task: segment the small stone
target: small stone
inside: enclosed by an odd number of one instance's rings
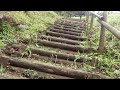
[[[27,25],[23,25],[21,24],[17,26],[19,29],[28,29],[28,26]]]

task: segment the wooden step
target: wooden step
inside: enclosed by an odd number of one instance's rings
[[[77,58],[72,54],[68,54],[60,53],[49,51],[42,50],[35,48],[29,48],[32,54],[36,54],[42,56],[51,57],[65,60],[73,61]],[[10,47],[15,49],[19,51],[19,50],[24,49],[28,48],[26,47],[28,46],[21,44],[23,45],[12,44]],[[79,60],[78,58],[76,62],[88,62],[92,61],[84,58],[85,57],[80,57]]]
[[[51,26],[56,29],[69,30],[69,29],[76,30],[84,30],[84,27],[80,28],[73,29],[71,28],[67,28],[56,26]]]
[[[71,31],[59,30],[52,28],[54,29],[50,29],[50,31],[62,33],[71,35],[80,36],[80,33],[72,32]]]
[[[11,65],[20,67],[24,68],[31,69],[44,72],[48,73],[53,74],[59,75],[72,78],[85,79],[103,79],[108,78],[106,76],[98,74],[96,74],[84,71],[72,69],[65,68],[57,66],[50,65],[45,63],[35,62],[28,60],[21,60],[11,59],[10,62]]]
[[[96,74],[84,71],[78,70],[68,68],[58,67],[60,66],[55,66],[44,63],[42,63],[38,61],[39,62],[31,60],[26,60],[24,59],[20,60],[16,58],[3,57],[6,59],[9,59],[10,65],[13,66],[24,68],[29,69],[31,69],[44,72],[48,73],[53,74],[64,76],[72,78],[85,79],[104,79],[109,77],[103,76],[105,75]]]
[[[87,53],[92,51],[92,48],[87,48],[81,47],[78,45],[71,45],[57,42],[50,41],[44,40],[39,40],[41,39],[37,40],[37,42],[38,44],[46,46],[55,48],[59,48],[65,50],[73,51],[78,52],[78,51],[82,53]]]
[[[68,31],[78,33],[84,33],[86,31],[82,30],[79,30],[69,29],[64,31]],[[58,29],[53,27],[49,27],[48,30],[54,29],[55,30],[64,30],[62,29]]]
[[[79,45],[80,42],[78,41],[72,40],[61,38],[58,37],[58,38],[50,36],[42,35],[41,34],[40,38],[43,39],[51,41],[60,42],[73,45]]]
[[[83,38],[78,36],[66,34],[58,33],[59,32],[46,31],[46,35],[48,35],[52,36],[65,38],[74,40],[83,41],[87,40],[87,38]]]
[[[73,79],[68,77],[52,74],[43,72],[34,70],[32,70],[30,71],[32,72],[27,74],[27,71],[31,69],[27,69],[18,67],[11,66],[9,69],[9,71],[13,72],[11,71],[18,73],[22,74],[21,75],[30,79]],[[34,74],[36,75],[33,75]]]

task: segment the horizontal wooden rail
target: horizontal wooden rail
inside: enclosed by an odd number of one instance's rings
[[[109,31],[115,36],[119,39],[120,39],[120,31],[113,27],[109,24],[105,22],[98,19],[97,21],[101,24]]]
[[[91,11],[90,12],[91,14],[96,16],[97,18],[98,16],[98,20],[97,21],[102,25],[109,31],[116,37],[119,39],[120,39],[120,30],[117,30],[117,29],[113,27],[109,24],[103,20],[103,16],[101,16]]]
[[[104,16],[101,16],[91,11],[89,12],[100,19],[104,18],[102,17]]]
[[[106,29],[109,31],[116,37],[120,40],[120,30],[117,29],[113,27],[109,24],[106,22],[107,18],[107,11],[104,11],[102,16],[99,15],[91,11],[87,12],[91,14],[91,18],[90,29],[92,29],[93,23],[93,16],[97,17],[99,19],[97,20],[101,25],[101,34],[100,35],[99,46],[98,50],[101,54],[103,52],[104,48],[105,32],[105,28]],[[87,15],[86,20],[88,17]]]

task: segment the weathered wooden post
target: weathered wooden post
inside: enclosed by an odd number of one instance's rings
[[[104,25],[105,28],[109,31],[116,37],[120,40],[120,30],[118,30],[114,27],[113,27],[109,24],[105,22],[98,19],[98,22],[103,25]]]
[[[99,53],[102,53],[104,49],[104,45],[105,37],[105,28],[102,24],[101,26],[101,31],[99,43],[99,48],[98,49]],[[103,18],[102,19],[103,21],[107,21],[107,11],[104,11],[103,14]]]
[[[93,26],[93,22],[94,16],[92,13],[91,18],[90,29],[91,30]]]
[[[88,29],[89,24],[88,26],[89,23],[89,11],[87,11],[86,14],[86,25],[87,23],[86,27],[87,31]]]
[[[86,14],[86,21],[88,24],[89,18],[89,11],[87,11]]]
[[[82,18],[82,15],[78,16],[80,17],[80,22]]]

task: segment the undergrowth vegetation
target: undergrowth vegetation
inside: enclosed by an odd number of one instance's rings
[[[4,68],[3,65],[0,65],[0,74],[4,73],[6,70],[5,66]]]
[[[12,17],[17,24],[19,24],[19,27],[13,27],[8,23],[10,22],[5,21],[1,23],[0,28],[0,48],[3,48],[6,44],[10,43],[14,43],[20,40],[36,40],[37,36],[37,33],[40,31],[46,30],[46,28],[47,28],[49,24],[53,24],[56,19],[60,18],[55,12],[51,11],[39,11],[41,12],[37,11],[1,11],[0,14],[8,15]],[[20,27],[22,28],[19,28]]]
[[[120,40],[118,40],[113,34],[106,30],[105,37],[106,37],[105,42],[105,49],[103,54],[101,54],[97,52],[93,52],[89,54],[86,54],[84,57],[97,61],[95,62],[93,63],[95,64],[89,65],[91,64],[87,64],[82,67],[83,70],[88,70],[95,71],[96,69],[100,72],[111,77],[116,78],[120,78]],[[91,47],[95,49],[96,50],[98,49],[100,36],[100,29],[101,31],[100,25],[97,21],[95,17],[94,22],[94,24],[92,30],[91,28],[90,32],[88,28],[87,32],[88,30],[88,34],[84,36],[86,36],[91,40],[86,42],[82,44],[80,44],[86,47]],[[108,14],[107,22],[114,27],[118,29],[120,29],[120,20],[117,18],[120,18],[120,15],[118,14],[110,14],[109,16]],[[76,58],[79,58],[79,55],[81,55],[79,51],[79,54],[75,54],[78,55]],[[89,22],[90,24],[90,21]]]

